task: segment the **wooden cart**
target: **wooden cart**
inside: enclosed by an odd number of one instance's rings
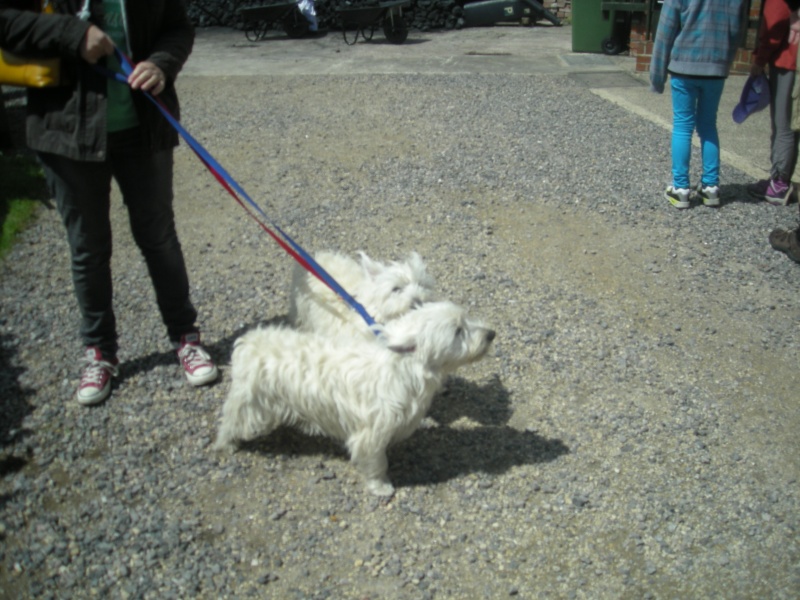
[[[238,12],[242,22],[242,27],[248,40],[257,41],[265,38],[269,30],[279,24],[285,33],[292,38],[302,38],[309,32],[309,23],[300,11],[295,2],[285,2],[277,4],[240,8]]]
[[[408,37],[408,28],[403,15],[403,9],[410,6],[410,0],[392,0],[372,5],[353,7],[349,6],[337,7],[336,11],[345,41],[350,46],[357,42],[359,35],[366,41],[370,41],[376,29],[381,26],[387,41],[396,44],[402,44]],[[352,39],[348,38],[348,31],[355,31],[355,35]]]

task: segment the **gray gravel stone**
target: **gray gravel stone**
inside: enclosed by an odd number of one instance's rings
[[[750,201],[744,193],[747,176],[723,164],[723,207],[676,212],[661,198],[670,165],[666,131],[594,95],[566,76],[448,75],[186,77],[179,81],[185,125],[228,169],[275,220],[309,250],[331,249],[394,260],[415,249],[427,260],[443,294],[492,321],[498,332],[494,354],[450,379],[420,431],[390,452],[390,475],[399,491],[389,503],[369,497],[338,444],[283,429],[229,457],[214,456],[209,447],[227,387],[232,343],[249,326],[285,318],[291,261],[223,192],[184,145],[176,153],[176,213],[205,340],[224,373],[220,384],[195,390],[183,382],[160,322],[146,271],[130,237],[118,196],[112,211],[116,242],[113,265],[123,365],[109,402],[87,410],[72,398],[78,368],[77,311],[70,292],[67,248],[57,215],[45,209],[2,266],[1,331],[0,587],[8,597],[215,598],[283,598],[712,597],[731,589],[739,597],[794,598],[800,586],[798,532],[798,268],[765,243],[771,227],[796,225],[796,206],[776,208]]]

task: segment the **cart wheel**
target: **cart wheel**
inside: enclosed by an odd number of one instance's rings
[[[405,22],[401,16],[393,17],[389,14],[384,20],[383,25],[383,29],[385,37],[390,43],[401,44],[408,38],[408,29]]]
[[[291,11],[291,13],[285,17],[282,23],[283,31],[291,38],[302,38],[308,33],[309,27],[307,19],[296,9]]]
[[[347,35],[347,29],[343,25],[342,32],[344,41],[347,45],[351,46],[356,44],[359,36],[359,30],[356,30],[354,37],[350,40]]]
[[[616,55],[620,53],[623,49],[621,41],[617,38],[612,36],[603,39],[601,45],[603,52],[608,55]]]
[[[262,27],[261,23],[257,23],[249,25],[245,28],[245,35],[248,40],[252,42],[255,42],[263,38],[266,31],[266,27]]]

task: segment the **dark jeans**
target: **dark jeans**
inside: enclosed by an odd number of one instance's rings
[[[76,161],[45,152],[39,154],[48,183],[54,196],[66,230],[71,253],[73,283],[82,317],[80,331],[84,346],[98,346],[106,358],[117,356],[116,322],[112,304],[112,278],[111,273],[112,235],[110,219],[110,194],[112,177],[117,181],[127,208],[132,234],[143,255],[155,290],[158,306],[171,341],[177,342],[183,334],[195,331],[196,311],[190,300],[188,277],[182,251],[175,228],[172,202],[173,150],[150,154],[141,151],[130,132],[109,135],[108,158],[103,162]]]

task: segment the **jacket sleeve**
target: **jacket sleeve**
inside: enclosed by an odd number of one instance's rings
[[[760,66],[767,66],[776,56],[780,54],[788,42],[790,21],[790,10],[784,0],[767,0],[764,5],[763,16],[756,49],[754,53],[754,62]]]
[[[0,47],[19,55],[35,57],[60,57],[74,60],[80,58],[80,45],[90,24],[74,16],[57,14],[44,14],[7,7],[10,3],[0,1]]]
[[[187,13],[185,3],[181,0],[165,2],[163,16],[158,33],[148,55],[144,56],[134,57],[135,61],[149,60],[158,66],[165,74],[169,81],[174,82],[183,66],[188,59],[193,47],[195,32]]]
[[[674,42],[680,30],[680,14],[673,1],[667,0],[663,4],[658,24],[650,66],[650,72],[651,90],[663,94],[667,77],[667,71]]]

